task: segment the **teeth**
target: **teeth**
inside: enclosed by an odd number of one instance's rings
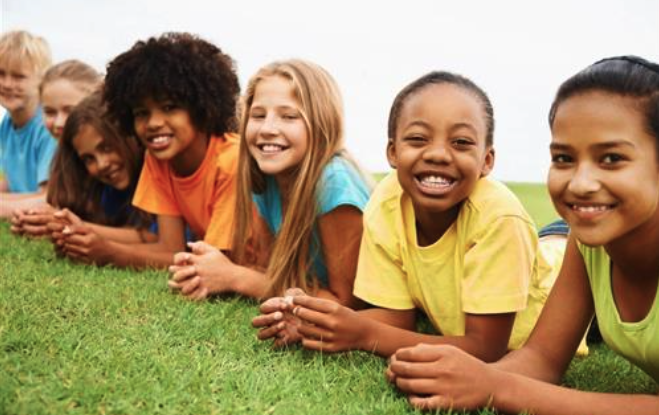
[[[261,146],[261,150],[264,152],[271,153],[279,152],[284,150],[284,147],[276,144],[266,144]]]
[[[452,180],[439,176],[429,175],[420,178],[420,182],[424,185],[431,187],[444,187],[450,185],[452,182]]]
[[[168,139],[168,137],[166,136],[160,136],[152,138],[151,142],[155,144],[160,144],[165,143]]]
[[[606,205],[590,206],[580,206],[574,205],[573,204],[572,209],[581,212],[600,212],[608,209],[610,208]]]

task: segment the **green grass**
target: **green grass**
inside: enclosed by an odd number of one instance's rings
[[[55,257],[48,242],[27,240],[12,236],[5,222],[0,224],[0,414],[233,414],[404,414],[417,413],[409,408],[405,399],[386,383],[383,375],[385,360],[360,352],[331,356],[297,349],[273,351],[267,343],[258,341],[249,323],[258,310],[255,302],[231,297],[203,303],[192,303],[167,292],[165,272],[140,272],[77,265]],[[565,379],[566,384],[594,391],[655,393],[657,386],[649,377],[602,346],[596,346],[588,358],[575,360]],[[553,214],[541,185],[511,185],[539,223],[546,223]],[[478,414],[492,414],[485,410]]]
[[[518,197],[539,228],[559,218],[559,216],[554,208],[545,184],[543,183],[530,183],[510,182],[506,184]]]

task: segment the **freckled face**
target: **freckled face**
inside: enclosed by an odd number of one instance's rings
[[[648,134],[644,127],[644,118],[634,99],[597,91],[571,97],[558,107],[552,129],[553,136],[551,145],[552,163],[548,177],[548,188],[557,211],[569,223],[572,233],[582,242],[591,246],[606,245],[640,233],[645,229],[657,228],[659,224],[659,167],[656,138]]]

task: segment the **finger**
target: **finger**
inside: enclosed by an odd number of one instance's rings
[[[325,327],[329,328],[330,325],[334,320],[333,316],[327,314],[302,307],[296,306],[293,311],[294,311],[294,315],[304,321],[313,325]]]
[[[57,218],[62,219],[67,221],[74,225],[80,225],[82,224],[82,220],[76,215],[67,208],[66,208],[56,213],[60,213],[61,214]]]
[[[22,217],[22,221],[33,225],[45,225],[51,221],[52,219],[51,215],[43,214],[32,214],[34,215],[29,215]]]
[[[173,261],[175,265],[181,266],[190,265],[190,263],[192,256],[190,253],[186,252],[179,252],[174,255],[174,259]]]
[[[413,395],[408,397],[409,403],[414,407],[418,409],[424,410],[433,409],[451,409],[453,406],[451,400],[443,396],[435,395],[423,397]]]
[[[73,244],[66,242],[64,244],[64,249],[67,253],[67,255],[72,254],[72,253],[78,256],[85,256],[88,254],[88,250],[86,246],[82,245]]]
[[[286,307],[285,306],[284,299],[281,297],[272,297],[267,300],[260,305],[259,309],[260,313],[265,314],[273,313],[278,310],[282,310],[282,306]]]
[[[385,377],[389,383],[395,384],[396,379],[397,377],[395,373],[389,368],[391,367],[387,367],[387,368],[385,371]]]
[[[23,227],[24,232],[29,234],[32,236],[41,236],[45,235],[49,233],[47,228],[45,226],[41,225],[32,225],[24,224]]]
[[[194,277],[198,274],[196,267],[194,266],[189,266],[183,267],[173,274],[171,278],[174,281],[179,283]]]
[[[304,337],[311,340],[329,340],[334,338],[333,333],[326,330],[321,327],[306,324],[302,324],[297,327],[298,332]]]
[[[275,337],[280,331],[284,330],[285,326],[285,323],[281,322],[281,323],[268,327],[262,329],[258,331],[257,335],[258,339],[262,340],[266,340]]]
[[[337,346],[331,343],[325,342],[321,340],[314,340],[303,338],[302,343],[303,347],[307,349],[312,350],[329,353],[334,353],[342,350],[338,349]]]
[[[217,251],[217,249],[211,245],[205,242],[201,241],[196,241],[198,242],[189,242],[188,245],[193,253],[197,255],[201,255],[212,252]]]
[[[308,309],[319,311],[324,313],[328,313],[333,311],[337,309],[338,304],[330,300],[323,299],[305,295],[301,296],[296,296],[293,301],[295,305],[299,305],[304,307]]]
[[[208,289],[204,287],[201,287],[193,293],[187,297],[195,301],[201,301],[206,299],[208,295]]]
[[[303,296],[307,295],[305,291],[300,288],[294,287],[295,288],[290,288],[286,290],[284,295],[287,296],[293,296],[291,297],[299,296]]]
[[[173,290],[174,291],[180,291],[182,287],[182,284],[177,283],[177,282],[170,280],[167,283],[169,288]]]
[[[275,311],[277,312],[266,314],[260,315],[252,319],[252,326],[255,328],[259,328],[273,325],[283,320],[283,313],[280,311]]]
[[[420,395],[431,395],[440,393],[437,379],[421,378],[408,378],[397,376],[396,385],[399,389],[407,394]]]
[[[412,347],[399,349],[395,354],[397,360],[411,362],[427,362],[439,360],[447,355],[447,353],[452,353],[455,347],[448,345],[431,345],[422,343]]]
[[[198,289],[201,282],[201,278],[197,276],[186,281],[182,286],[181,290],[181,294],[186,295],[186,296],[195,291]]]
[[[18,235],[19,235],[23,234],[23,230],[22,227],[13,225],[10,227],[10,231],[15,234]]]
[[[428,378],[432,377],[438,373],[438,364],[436,360],[429,362],[411,362],[398,360],[393,362],[389,365],[389,369],[399,377],[412,378]]]
[[[83,247],[87,247],[89,244],[89,239],[86,234],[83,234],[73,233],[71,234],[65,235],[64,239],[67,245],[68,244],[73,245],[77,245]]]

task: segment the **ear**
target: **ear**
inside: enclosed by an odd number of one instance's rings
[[[487,176],[493,170],[495,161],[495,149],[491,146],[486,149],[486,153],[481,171],[481,177]]]
[[[387,159],[391,168],[396,169],[397,167],[397,158],[395,144],[395,139],[389,138],[387,145],[386,153],[387,155]]]

